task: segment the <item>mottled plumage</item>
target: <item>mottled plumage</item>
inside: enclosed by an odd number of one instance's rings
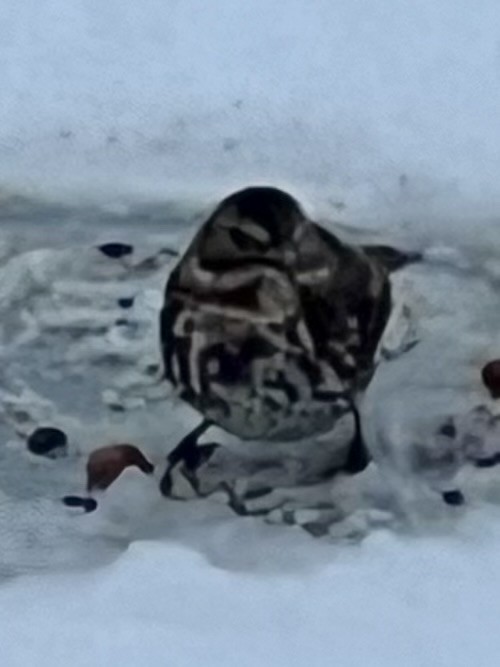
[[[203,225],[168,280],[161,318],[161,340],[166,376],[182,397],[210,421],[244,439],[292,440],[330,430],[340,416],[351,409],[357,392],[367,386],[374,370],[373,357],[392,308],[388,271],[405,263],[409,257],[391,248],[349,246],[307,218],[297,202],[285,192],[270,187],[251,187],[227,197]]]

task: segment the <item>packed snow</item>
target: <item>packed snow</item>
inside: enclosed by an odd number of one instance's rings
[[[492,666],[497,664],[496,599],[500,591],[496,562],[500,539],[500,497],[497,468],[475,469],[463,443],[477,426],[473,411],[480,406],[493,426],[475,433],[481,455],[496,453],[498,406],[481,383],[481,366],[500,356],[498,195],[499,9],[496,2],[402,1],[254,0],[250,2],[185,0],[122,2],[4,1],[0,6],[0,223],[0,437],[0,646],[5,667],[132,665],[322,665]],[[174,398],[161,378],[157,323],[166,276],[211,205],[234,188],[257,182],[284,187],[303,203],[308,213],[350,242],[385,242],[423,252],[424,261],[394,275],[395,312],[386,332],[378,371],[361,407],[376,462],[356,479],[342,477],[308,495],[286,487],[266,515],[237,517],[217,494],[205,500],[166,501],[157,490],[168,452],[200,418]],[[84,494],[86,456],[97,447],[119,442],[136,443],[156,466],[153,477],[128,468],[107,491],[95,494],[99,509],[88,514],[60,503],[65,494]],[[39,425],[55,425],[68,434],[68,455],[50,460],[27,452],[26,437]],[[453,461],[430,455],[442,445],[435,433],[452,418],[459,427]],[[96,246],[108,242],[131,243],[135,251],[119,260],[106,257]],[[303,529],[325,504],[330,517],[320,539]],[[465,494],[464,507],[442,504],[439,492],[457,488]],[[421,454],[434,465],[414,465]]]
[[[357,214],[378,218],[454,213],[495,214],[499,200],[496,174],[499,166],[497,109],[500,103],[497,3],[493,0],[448,0],[394,1],[254,0],[245,4],[219,0],[208,7],[203,0],[145,0],[141,3],[49,0],[41,4],[32,0],[6,1],[0,5],[0,43],[2,106],[0,110],[0,181],[8,192],[21,190],[33,195],[114,201],[135,198],[205,202],[255,180],[293,186],[312,199],[344,207],[343,216],[352,221]]]

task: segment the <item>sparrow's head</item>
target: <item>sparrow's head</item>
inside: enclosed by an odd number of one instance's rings
[[[301,227],[307,220],[296,200],[291,196],[279,189],[270,187],[250,187],[230,195],[221,202],[207,223],[207,228],[214,242],[218,241],[222,245],[232,246],[232,252],[247,254],[264,253],[277,249],[294,240]]]

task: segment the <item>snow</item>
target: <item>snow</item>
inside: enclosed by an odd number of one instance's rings
[[[480,368],[499,352],[498,263],[499,72],[498,5],[492,0],[350,1],[254,0],[250,2],[186,0],[125,2],[5,0],[0,6],[0,222],[0,496],[0,643],[6,667],[134,665],[325,665],[486,666],[497,664],[497,552],[500,545],[500,499],[497,470],[474,470],[459,441],[455,466],[414,467],[415,451],[436,451],[436,428],[452,417],[466,434],[474,407],[482,404],[495,418],[499,410],[481,385]],[[395,243],[424,253],[425,261],[394,276],[395,314],[385,337],[385,354],[363,405],[368,438],[379,462],[355,481],[344,479],[319,490],[340,515],[323,539],[315,539],[297,525],[287,527],[276,512],[265,519],[237,517],[218,498],[174,503],[157,493],[166,453],[200,418],[174,401],[158,373],[157,315],[166,278],[175,258],[159,249],[182,251],[206,209],[232,189],[254,182],[284,186],[299,198],[308,212],[347,239]],[[62,495],[84,492],[85,458],[93,448],[115,442],[137,443],[157,468],[153,479],[129,469],[99,499],[98,511],[88,515],[61,505]],[[68,457],[49,461],[26,453],[25,436],[38,424],[59,425],[69,435]],[[117,261],[104,257],[95,247],[109,240],[133,243],[134,255]],[[446,507],[435,493],[458,485],[467,497],[465,507]],[[285,492],[285,502],[298,504],[296,524],[305,524],[313,515],[306,496]],[[485,450],[495,444],[495,431],[482,434]],[[124,310],[118,300],[132,297],[132,308]]]
[[[315,545],[289,541],[273,552],[273,561],[285,564],[284,572],[266,571],[265,537],[252,532],[265,548],[261,562],[249,571],[215,567],[202,554],[175,542],[137,541],[116,562],[92,573],[27,578],[3,587],[1,594],[0,629],[3,655],[8,657],[8,667],[58,665],[71,661],[75,666],[112,664],[136,665],[142,660],[153,666],[169,664],[181,667],[198,663],[225,665],[328,665],[334,662],[349,667],[365,662],[375,667],[396,664],[437,667],[479,665],[487,667],[495,664],[499,647],[496,613],[495,577],[499,536],[498,519],[494,531],[484,515],[467,539],[443,535],[425,539],[400,539],[384,532],[369,537],[360,548],[335,549],[326,563],[325,552]],[[237,533],[218,534],[218,549],[244,550],[245,542],[236,543]],[[305,563],[289,567],[289,548],[301,552]]]
[[[481,244],[470,247],[468,242],[452,251],[430,248],[425,264],[403,271],[395,279],[396,315],[386,335],[392,359],[381,363],[363,408],[373,411],[371,423],[384,438],[371,441],[381,465],[352,480],[344,479],[320,489],[343,512],[326,537],[316,540],[298,526],[285,526],[271,513],[267,519],[238,517],[216,499],[180,501],[166,500],[157,492],[166,453],[200,418],[169,397],[169,388],[159,380],[156,321],[164,282],[175,257],[158,249],[183,247],[185,235],[174,225],[160,232],[153,224],[137,229],[130,225],[87,226],[75,237],[55,225],[38,228],[23,221],[23,235],[12,224],[3,231],[4,255],[0,266],[2,373],[0,498],[0,638],[5,664],[50,667],[72,660],[76,665],[137,664],[139,659],[155,664],[298,665],[359,664],[496,665],[496,553],[500,543],[500,501],[497,470],[476,470],[460,462],[460,485],[468,501],[463,508],[448,507],[430,493],[437,484],[409,464],[415,439],[432,449],[432,434],[443,418],[464,416],[479,403],[496,411],[480,381],[480,365],[494,354],[498,334],[495,289]],[[157,467],[153,479],[131,468],[98,498],[98,510],[88,515],[60,504],[62,495],[84,492],[85,457],[93,448],[114,442],[134,442]],[[48,460],[26,453],[24,437],[39,424],[61,426],[70,437],[68,457]],[[134,244],[134,253],[119,260],[107,259],[94,244],[112,239]],[[285,489],[289,503],[299,502],[296,524],[306,523],[312,515],[307,500]],[[450,331],[461,331],[461,346],[450,345]],[[133,307],[123,310],[117,300],[134,295]],[[403,354],[408,339],[418,344]],[[129,326],[115,324],[125,316]],[[400,506],[392,498],[400,492]]]
[[[497,175],[500,157],[497,112],[500,101],[497,2],[488,0],[450,2],[446,0],[331,2],[327,0],[256,0],[246,3],[220,0],[208,9],[204,0],[146,0],[142,3],[49,0],[45,3],[4,1],[0,9],[0,43],[2,106],[0,112],[0,182],[7,193],[20,191],[35,196],[105,201],[147,199],[206,202],[252,180],[287,185],[315,202],[346,207],[341,217],[392,218],[455,214],[493,215],[498,204]]]

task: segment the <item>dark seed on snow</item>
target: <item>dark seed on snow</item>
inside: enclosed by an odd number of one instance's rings
[[[478,468],[487,468],[495,466],[498,462],[497,457],[495,454],[494,456],[486,457],[478,459],[475,462],[475,466]]]
[[[73,496],[69,495],[71,496],[66,496],[62,498],[63,503],[68,506],[71,507],[78,507],[82,506],[83,502],[82,498],[78,496]]]
[[[449,491],[443,492],[442,496],[445,503],[452,506],[459,506],[464,504],[465,500],[463,495],[460,490],[453,490]]]
[[[52,457],[64,453],[67,446],[67,436],[62,430],[52,427],[41,427],[32,432],[27,441],[27,448],[34,454]]]
[[[132,254],[133,250],[133,246],[129,244],[121,243],[115,242],[117,243],[108,243],[98,246],[99,250],[105,255],[111,258],[116,259]]]
[[[114,412],[118,412],[122,413],[125,412],[125,407],[121,404],[113,403],[111,403],[107,405],[108,409]]]
[[[121,308],[127,309],[132,307],[134,303],[134,298],[132,297],[126,297],[128,298],[123,297],[125,298],[120,298],[118,299],[118,303]]]
[[[439,433],[444,436],[450,438],[455,438],[456,436],[456,428],[453,422],[449,421],[442,425],[439,430]]]
[[[87,513],[94,511],[97,507],[97,502],[92,498],[83,498],[78,496],[74,496],[70,495],[62,498],[64,504],[69,507],[82,507]]]

